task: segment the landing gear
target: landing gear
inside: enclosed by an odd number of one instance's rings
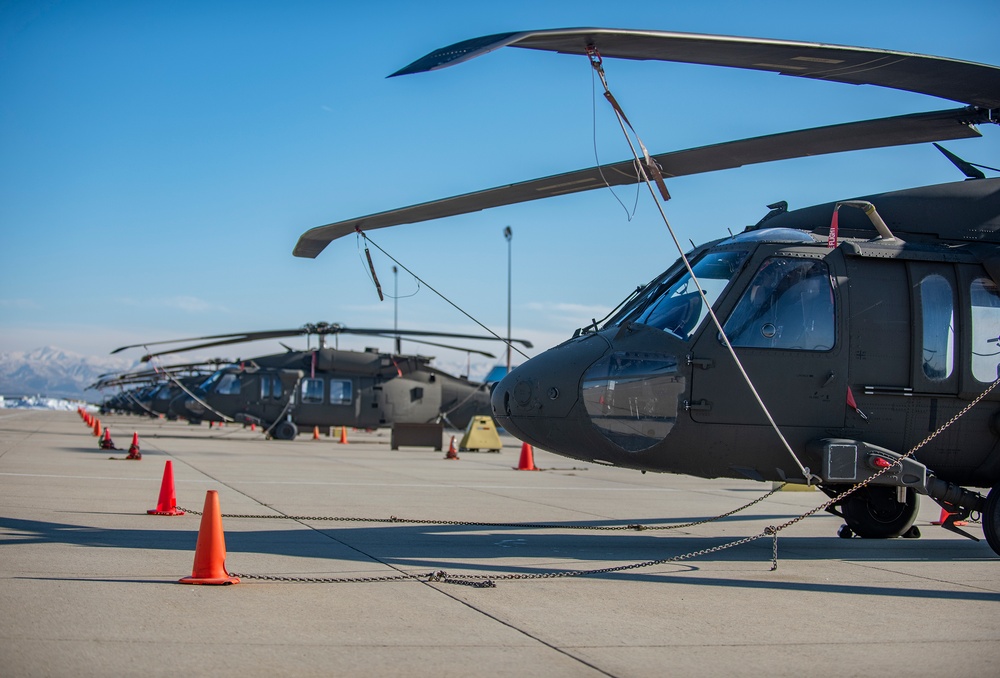
[[[889,538],[902,536],[909,531],[916,517],[918,508],[918,497],[912,489],[906,488],[906,501],[901,504],[897,499],[897,487],[870,485],[848,496],[840,505],[846,524],[846,533],[852,532],[863,538]],[[996,508],[999,528],[1000,526],[1000,505]],[[995,537],[1000,545],[1000,533]],[[842,533],[841,537],[850,537]]]
[[[272,435],[275,439],[284,440],[294,440],[298,432],[297,427],[293,422],[285,420],[277,424],[272,431]]]
[[[995,553],[1000,554],[1000,484],[992,488],[988,494],[985,503],[982,513],[982,525],[985,537],[988,543]]]

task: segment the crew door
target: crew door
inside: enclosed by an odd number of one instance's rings
[[[726,333],[757,392],[778,426],[816,426],[839,427],[844,425],[847,372],[844,312],[846,307],[843,258],[839,250],[829,250],[819,256],[813,248],[770,250],[761,247],[748,268],[745,286],[732,288],[739,300],[719,305],[733,308],[723,320]],[[767,419],[714,327],[705,327],[693,346],[690,415],[697,422],[768,426]]]

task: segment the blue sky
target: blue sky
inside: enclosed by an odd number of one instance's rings
[[[962,7],[936,2],[842,2],[823,6],[797,2],[385,2],[166,2],[74,0],[0,3],[0,351],[24,351],[47,345],[97,356],[123,344],[185,336],[290,327],[323,320],[358,327],[392,327],[394,303],[378,301],[352,237],[335,242],[315,260],[293,258],[291,250],[302,231],[328,222],[625,158],[628,150],[584,58],[507,49],[442,72],[388,79],[384,76],[436,48],[471,37],[513,30],[585,26],[636,28],[814,41],[902,50],[1000,65],[1000,3]],[[374,232],[371,239],[501,335],[506,329],[506,226],[513,228],[513,334],[536,340],[536,352],[563,339],[667,267],[678,256],[646,194],[632,220],[606,190]],[[609,85],[652,153],[813,126],[951,107],[954,103],[913,94],[704,67],[607,60]],[[920,146],[796,160],[673,180],[667,214],[683,241],[715,239],[760,219],[768,202],[785,199],[793,206],[962,178],[931,146]],[[407,275],[399,274],[399,327],[478,332],[477,327]],[[950,142],[948,148],[976,163],[1000,164],[1000,128],[986,126],[983,139]],[[393,290],[392,262],[373,252],[383,289]],[[265,353],[274,345],[264,344],[216,352],[229,358]],[[425,348],[446,366],[465,363],[464,355]],[[341,347],[391,344],[344,337]],[[492,361],[477,361],[472,376],[482,376]],[[618,190],[629,205],[635,190]]]

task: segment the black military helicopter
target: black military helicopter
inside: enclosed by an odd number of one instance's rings
[[[326,347],[326,337],[347,334],[395,338],[397,349],[402,336],[411,342],[493,356],[487,352],[430,342],[413,337],[443,337],[497,341],[496,337],[425,331],[350,328],[334,323],[316,323],[293,329],[225,334],[164,341],[121,347],[111,353],[141,346],[200,342],[143,355],[143,362],[164,354],[246,342],[306,335],[319,336],[319,348],[304,351],[287,348],[285,353],[261,356],[221,368],[188,391],[178,394],[169,402],[170,415],[194,421],[234,421],[259,425],[277,439],[293,440],[300,430],[317,426],[344,426],[372,428],[443,421],[456,428],[465,428],[473,416],[491,414],[487,385],[451,375],[430,365],[431,357],[380,352],[376,349],[357,351]],[[530,341],[513,340],[529,347]]]
[[[524,441],[573,458],[642,470],[816,484],[831,496],[889,470],[839,503],[846,525],[840,536],[891,537],[908,533],[917,513],[917,494],[927,494],[952,513],[944,526],[961,532],[954,522],[980,511],[988,544],[1000,554],[1000,388],[995,391],[1000,355],[1000,180],[945,152],[966,175],[967,181],[878,194],[791,211],[778,202],[762,220],[740,234],[695,247],[657,278],[634,292],[608,320],[576,331],[570,339],[521,365],[494,387],[491,404],[498,423]],[[963,108],[802,130],[642,158],[515,184],[322,226],[301,235],[293,254],[313,258],[333,239],[353,232],[455,215],[547,196],[644,181],[654,196],[661,179],[786,158],[981,135],[973,125],[999,121],[1000,67],[915,54],[810,43],[631,30],[568,29],[508,33],[477,38],[437,50],[393,75],[443,68],[507,45],[586,56],[604,80],[602,58],[650,59],[770,71],[792,76],[901,89],[962,102]],[[972,488],[990,488],[987,498]]]
[[[208,361],[160,366],[155,368],[102,374],[87,389],[103,390],[117,387],[118,392],[102,401],[101,414],[118,413],[177,419],[170,411],[170,404],[178,396],[193,389],[221,366],[231,362],[223,359],[216,359]]]

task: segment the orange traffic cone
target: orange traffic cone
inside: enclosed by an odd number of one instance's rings
[[[318,426],[314,426],[313,436],[313,440],[318,440],[320,439],[320,435]]]
[[[209,428],[212,429],[214,425],[214,422],[210,420],[209,424]]]
[[[341,434],[339,442],[341,444],[348,444],[347,434],[346,430],[346,426],[341,426]]]
[[[218,493],[215,489],[207,491],[196,547],[192,575],[179,580],[180,583],[191,584],[239,584],[239,578],[230,576],[225,568],[226,553]]]
[[[255,432],[256,430],[256,426],[254,422],[251,422],[250,427],[251,432]]]
[[[137,432],[134,432],[132,441],[130,446],[128,452],[126,459],[133,460],[141,460],[142,458],[141,452],[138,443],[138,439]]]
[[[106,427],[104,430],[103,436],[99,442],[99,448],[103,450],[113,450],[117,449],[112,440],[110,433],[110,429]]]
[[[99,419],[94,418],[92,428],[93,434],[96,438],[101,436],[101,424]]]
[[[172,465],[172,461],[166,460],[157,507],[152,510],[148,510],[147,513],[153,515],[168,515],[173,516],[184,515],[185,512],[177,508],[176,503]]]
[[[518,470],[538,471],[539,469],[534,465],[533,458],[533,449],[531,445],[523,442],[520,456]]]
[[[954,515],[943,507],[938,521],[934,521],[930,524],[935,525],[943,525],[946,521],[949,515]],[[954,525],[957,526],[963,526],[968,525],[966,521],[955,520]]]
[[[449,448],[446,454],[445,459],[460,460],[458,455],[455,441],[455,436],[452,436],[450,443]]]

